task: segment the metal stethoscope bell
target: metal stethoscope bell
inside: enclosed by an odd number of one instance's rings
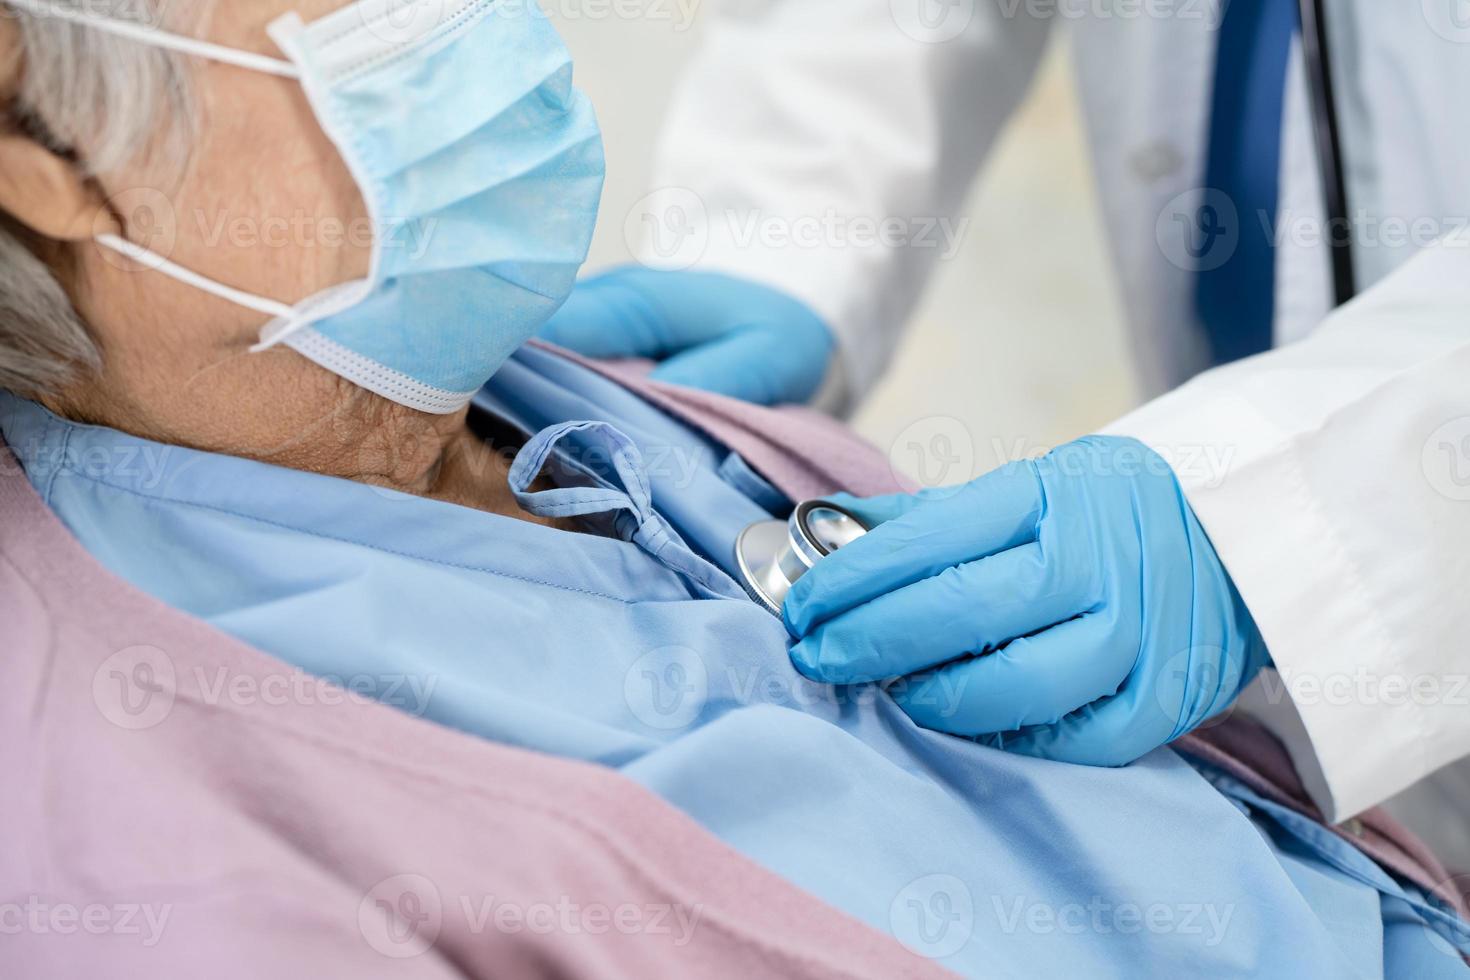
[[[800,502],[787,521],[773,520],[758,522],[747,527],[736,541],[736,558],[747,592],[777,616],[792,585],[821,559],[867,533],[869,528],[860,518],[838,505],[819,499]]]

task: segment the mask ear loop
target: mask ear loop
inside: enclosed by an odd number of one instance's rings
[[[5,0],[9,5],[29,13],[38,18],[52,18],[78,24],[141,43],[286,78],[300,79],[298,67],[288,61],[237,49],[172,33],[151,26],[94,14],[84,10],[69,8],[54,0]]]
[[[128,258],[146,269],[160,272],[176,280],[248,309],[282,319],[290,320],[296,318],[293,309],[284,303],[231,287],[192,271],[169,260],[158,254],[114,234],[99,234],[94,239],[97,243]]]

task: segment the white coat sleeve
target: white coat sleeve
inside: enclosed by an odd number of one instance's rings
[[[862,393],[879,374],[933,267],[956,247],[963,226],[956,214],[988,147],[1026,90],[1042,51],[1050,22],[1011,0],[712,0],[703,7],[703,44],[679,83],[657,154],[653,193],[629,219],[629,232],[644,240],[639,259],[654,266],[721,271],[775,286],[804,301],[835,330],[850,393]]]
[[[1259,626],[1280,676],[1263,676],[1264,696],[1294,705],[1314,753],[1320,779],[1313,795],[1332,820],[1345,820],[1470,752],[1470,409],[1470,240],[1446,241],[1413,259],[1294,345],[1211,371],[1129,415],[1108,430],[1149,443],[1174,465],[1188,498]]]

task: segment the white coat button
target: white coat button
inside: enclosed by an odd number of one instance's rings
[[[1141,182],[1152,183],[1177,172],[1183,164],[1182,154],[1172,145],[1162,141],[1154,141],[1135,148],[1128,156],[1129,167]]]

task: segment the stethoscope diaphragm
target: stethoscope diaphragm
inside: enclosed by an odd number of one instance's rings
[[[744,585],[751,596],[777,616],[792,585],[820,560],[867,533],[868,525],[847,509],[827,501],[818,499],[800,502],[787,521],[773,520],[758,522],[747,527],[736,541],[736,558]]]

